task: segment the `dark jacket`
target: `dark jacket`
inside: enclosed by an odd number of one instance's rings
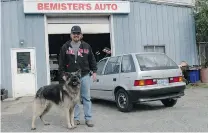
[[[62,81],[63,72],[74,72],[81,68],[82,72],[82,77],[89,73],[91,71],[93,71],[95,74],[97,70],[97,64],[93,53],[90,45],[87,43],[83,41],[81,41],[81,42],[77,56],[77,60],[75,62],[75,57],[73,49],[72,51],[71,41],[67,41],[61,48],[59,58],[59,74]]]

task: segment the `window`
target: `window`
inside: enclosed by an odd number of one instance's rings
[[[154,53],[152,54],[137,54],[136,57],[140,66],[140,67],[142,71],[155,70],[173,69],[178,69],[178,66],[174,61],[164,54],[160,53]]]
[[[151,45],[149,46],[144,46],[144,51],[147,52],[156,52],[165,53],[165,46],[158,46],[154,45],[156,46]]]
[[[105,75],[110,74],[114,74],[119,73],[120,67],[121,57],[111,57],[108,62],[105,69]]]
[[[122,59],[121,72],[126,73],[131,72],[135,72],[135,68],[132,56],[130,55],[124,55]]]
[[[104,67],[107,60],[108,59],[103,59],[103,60],[99,62],[98,61],[97,68],[98,66],[97,75],[101,75]]]
[[[30,73],[31,71],[31,63],[30,56],[30,52],[17,52],[17,72],[18,74],[25,73]]]

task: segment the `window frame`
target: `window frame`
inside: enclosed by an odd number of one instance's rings
[[[136,72],[136,68],[134,60],[132,55],[131,54],[127,54],[125,55],[123,55],[121,61],[120,69],[120,73],[129,73]],[[134,68],[133,71],[129,72],[123,72],[122,69],[123,64],[122,66],[123,61],[123,57],[126,56],[130,56],[131,60],[133,64],[132,64]]]
[[[103,58],[105,59],[101,59],[97,64],[98,66],[98,63],[102,62],[103,60],[107,60],[106,61],[102,70],[101,74],[96,73],[98,74],[96,75],[104,75],[104,71],[108,61],[110,58]]]
[[[117,73],[113,73],[107,74],[105,73],[106,69],[107,66],[109,61],[111,60],[109,59],[115,58],[119,58],[117,59],[121,58],[122,60],[122,56],[114,56],[110,57],[105,65],[105,69],[104,67],[105,70],[103,71],[103,75],[108,75],[119,74],[121,71],[121,62],[120,60],[119,67],[119,72]]]
[[[145,47],[154,47],[154,51],[152,52],[157,52],[155,51],[156,47],[164,47],[164,54],[166,54],[166,46],[164,45],[144,45],[143,48],[145,53]]]

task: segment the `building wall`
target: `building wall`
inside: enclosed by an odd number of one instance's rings
[[[167,55],[171,57],[175,61],[179,64],[183,60],[187,61],[191,65],[198,64],[196,43],[195,40],[195,32],[194,19],[192,15],[192,8],[163,5],[142,3],[136,2],[131,2],[131,13],[128,15],[114,15],[115,44],[116,54],[119,54],[131,52],[144,52],[144,45],[165,45]]]
[[[195,36],[194,21],[192,15],[192,9],[185,7],[180,7],[164,5],[133,2],[131,2],[131,13],[128,15],[114,15],[115,43],[115,49],[116,54],[131,52],[140,52],[144,51],[143,45],[165,45],[167,54],[178,63],[183,60],[187,60],[189,64],[197,64],[197,55],[195,41]],[[43,85],[47,83],[46,63],[45,52],[45,41],[44,20],[44,16],[35,14],[31,15],[25,15],[23,12],[23,0],[15,1],[8,1],[1,3],[2,10],[1,14],[2,20],[2,54],[1,58],[2,62],[1,69],[1,79],[2,87],[8,89],[10,98],[12,96],[11,69],[11,58],[10,54],[11,48],[28,47],[36,47],[37,57],[37,78],[38,88]],[[19,46],[19,41],[23,39],[25,43],[23,46]]]
[[[44,16],[42,15],[24,15],[23,10],[23,2],[21,1],[12,1],[8,2],[3,2],[1,3],[2,9],[2,41],[2,54],[1,58],[3,62],[2,61],[2,66],[1,68],[2,72],[1,76],[2,82],[2,87],[8,89],[9,97],[13,96],[12,95],[11,66],[11,48],[28,47],[36,47],[37,57],[37,66],[38,72],[37,70],[38,87],[47,83],[46,80],[46,68],[45,61],[46,63],[45,56],[45,43],[44,22]],[[26,43],[22,46],[19,45],[19,42],[22,38],[25,42]]]

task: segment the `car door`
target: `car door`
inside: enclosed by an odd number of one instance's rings
[[[105,67],[104,73],[103,74],[101,79],[100,77],[100,79],[102,86],[103,90],[102,88],[102,95],[103,99],[110,100],[114,100],[113,90],[114,90],[116,86],[118,86],[120,78],[119,80],[120,67],[121,61],[121,56],[113,56],[115,57],[110,57]]]
[[[91,92],[91,96],[92,98],[96,98],[103,99],[104,98],[102,94],[103,91],[102,90],[104,89],[103,84],[104,84],[102,79],[104,78],[102,77],[103,75],[104,68],[108,59],[109,58],[106,58],[101,60],[97,63],[97,69],[98,67],[97,72],[97,78],[95,82],[92,82],[91,89],[90,88]]]
[[[121,67],[120,80],[120,85],[126,89],[130,89],[134,84],[134,80],[136,80],[136,75],[137,77],[135,65],[133,60],[132,55],[128,54],[130,55],[123,55],[121,63]]]

